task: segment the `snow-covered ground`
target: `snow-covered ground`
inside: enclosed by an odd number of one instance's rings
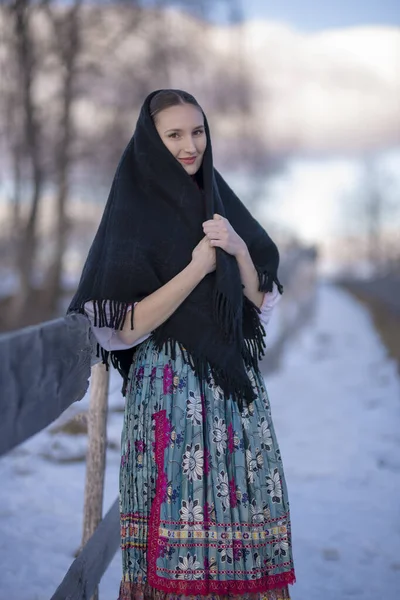
[[[389,359],[367,312],[346,293],[331,287],[322,287],[319,292],[315,318],[290,344],[284,354],[280,370],[268,377],[267,385],[272,403],[274,420],[285,466],[292,510],[293,540],[298,582],[292,589],[292,600],[394,600],[400,597],[400,381],[394,362]],[[85,436],[52,435],[47,429],[0,460],[0,600],[48,600],[62,579],[80,542],[83,498]],[[109,507],[117,495],[119,458],[118,447],[122,418],[118,379],[112,378],[110,403],[109,438],[113,447],[108,452],[105,509]],[[120,557],[118,552],[100,586],[101,600],[116,600],[120,575]],[[87,398],[70,408],[68,414],[79,412],[87,406]],[[76,462],[58,462],[64,456]]]

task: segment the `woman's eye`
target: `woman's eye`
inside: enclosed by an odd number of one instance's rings
[[[175,132],[171,133],[167,136],[170,138],[174,139],[178,138],[178,134]]]
[[[203,134],[204,132],[204,130],[196,130],[194,133],[194,135],[198,136]]]

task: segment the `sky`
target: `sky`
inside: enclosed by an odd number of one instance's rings
[[[315,31],[328,28],[345,27],[363,24],[394,25],[400,25],[400,2],[396,0],[387,0],[379,2],[379,0],[336,0],[332,2],[315,2],[315,0],[283,0],[276,2],[269,0],[235,0],[229,4],[232,8],[236,4],[246,19],[263,19],[284,21],[299,29],[307,31]],[[222,11],[222,5],[228,2],[215,2],[216,9],[215,18],[219,19],[226,18],[226,8]]]
[[[238,20],[242,17],[247,20],[260,19],[282,21],[298,29],[310,32],[339,27],[350,27],[356,25],[400,25],[400,1],[394,0],[340,0],[316,2],[315,0],[282,0],[278,2],[269,0],[145,0],[148,6],[159,6],[163,4],[175,5],[190,10],[191,6],[199,14],[203,5],[207,12],[211,11],[211,18],[220,23]]]

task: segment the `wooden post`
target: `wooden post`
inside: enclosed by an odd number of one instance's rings
[[[82,547],[86,544],[95,531],[102,519],[105,466],[106,455],[108,396],[109,384],[109,373],[101,362],[92,367],[91,386],[88,420],[88,447],[87,454],[83,528]],[[98,589],[97,587],[91,600],[98,600]]]

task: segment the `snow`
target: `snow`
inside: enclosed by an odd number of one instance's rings
[[[315,317],[288,345],[283,354],[279,370],[266,378],[272,405],[274,421],[283,457],[291,504],[294,553],[298,582],[291,588],[292,600],[371,600],[400,597],[400,427],[400,380],[395,363],[388,356],[366,310],[346,293],[333,287],[320,287]],[[52,595],[69,567],[80,544],[83,499],[85,436],[53,435],[50,427],[0,460],[0,600],[45,600]],[[109,508],[117,495],[119,458],[118,449],[122,418],[118,378],[113,376],[111,383],[109,422],[108,427],[111,447],[108,451],[105,496],[105,510]],[[117,598],[121,567],[119,551],[99,586],[102,599],[109,600]],[[65,412],[62,421],[87,407],[88,397]],[[60,457],[72,459],[70,463],[55,461]]]
[[[357,598],[364,600],[400,597],[400,517],[399,504],[400,482],[400,383],[395,363],[389,359],[366,311],[345,293],[330,287],[320,290],[318,309],[313,324],[297,338],[284,357],[281,371],[270,378],[267,383],[274,408],[273,416],[280,443],[289,489],[293,526],[293,543],[298,582],[293,589],[292,600],[341,600]]]

